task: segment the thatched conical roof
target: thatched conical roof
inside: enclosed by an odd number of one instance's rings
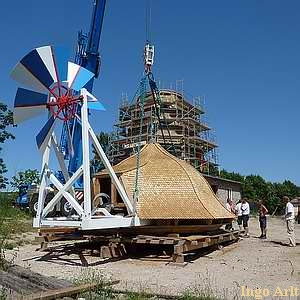
[[[138,177],[139,197],[138,196],[137,210],[138,216],[142,219],[200,219],[204,220],[225,219],[233,219],[234,215],[227,210],[220,202],[203,176],[192,166],[184,161],[177,158],[169,153],[158,144],[146,144],[140,152],[140,172]],[[135,187],[135,183],[137,159],[135,154],[113,167],[115,171],[119,176],[130,199],[132,200]],[[98,175],[106,173],[102,172]]]

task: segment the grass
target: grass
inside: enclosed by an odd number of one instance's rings
[[[110,300],[114,299],[127,300],[147,300],[164,299],[163,295],[157,295],[145,292],[145,288],[141,287],[138,282],[136,286],[138,290],[137,292],[126,290],[121,292],[113,288],[110,284],[112,281],[111,277],[107,276],[101,271],[93,269],[84,269],[79,276],[72,279],[72,281],[75,285],[92,284],[97,284],[97,288],[84,293],[79,296],[87,300],[103,300],[105,299]],[[228,298],[218,297],[214,296],[212,291],[206,284],[204,289],[197,286],[187,289],[182,295],[177,297],[176,299],[181,300],[223,300]],[[172,299],[167,297],[166,297],[166,299]]]
[[[96,284],[97,286],[96,288],[92,290],[82,294],[81,297],[92,300],[113,299],[112,296],[112,291],[110,286],[111,280],[111,278],[104,274],[101,270],[89,269],[83,269],[80,275],[73,278],[72,277],[72,281],[75,285],[92,284]]]
[[[188,293],[184,293],[182,297],[179,297],[180,300],[223,300],[223,299],[210,295],[195,295],[192,293],[186,292]]]
[[[178,298],[181,300],[223,300],[228,298],[226,297],[224,292],[224,296],[220,297],[215,296],[213,291],[212,288],[205,286],[195,286],[195,287],[187,289],[188,290],[184,291],[182,296]]]
[[[6,269],[10,262],[7,261],[5,255],[5,250],[12,249],[23,244],[24,240],[23,238],[16,238],[16,235],[21,235],[26,232],[32,231],[31,216],[25,212],[20,210],[13,207],[14,199],[15,196],[14,193],[8,193],[0,192],[0,269]]]
[[[5,288],[0,288],[0,300],[6,300],[7,298],[7,292]]]

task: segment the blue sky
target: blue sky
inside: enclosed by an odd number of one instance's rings
[[[300,145],[299,122],[300,98],[300,2],[296,0],[226,0],[191,0],[187,1],[171,0],[152,0],[152,39],[156,47],[155,76],[167,87],[173,86],[176,80],[184,79],[184,90],[191,95],[204,97],[208,123],[214,129],[219,146],[219,161],[222,168],[244,174],[259,174],[271,181],[282,181],[288,178],[300,186]],[[79,1],[63,0],[42,1],[34,0],[24,1],[2,1],[0,5],[2,14],[0,19],[1,35],[0,77],[1,87],[0,100],[12,107],[17,84],[9,78],[9,74],[14,65],[32,48],[49,44],[66,46],[74,53],[78,29],[88,31],[91,16],[92,0]],[[100,77],[95,84],[94,94],[105,103],[107,111],[92,114],[92,123],[96,132],[101,130],[110,131],[117,115],[117,109],[122,92],[127,92],[130,99],[135,92],[143,71],[142,54],[145,38],[145,8],[148,0],[134,0],[126,1],[108,0],[100,45],[102,60]],[[2,153],[9,169],[9,176],[20,170],[40,167],[40,155],[36,148],[35,136],[46,120],[46,116],[23,123],[13,130],[17,140],[5,144]]]

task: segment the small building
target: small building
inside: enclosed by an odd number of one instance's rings
[[[226,203],[227,199],[231,199],[234,203],[237,203],[241,198],[242,186],[240,182],[235,181],[222,178],[209,175],[205,174],[203,174],[204,178],[207,180],[211,187],[214,192],[222,203]]]

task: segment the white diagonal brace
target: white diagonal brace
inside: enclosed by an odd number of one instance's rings
[[[116,187],[127,209],[129,215],[130,215],[134,214],[134,209],[124,189],[116,175],[112,167],[103,150],[93,130],[90,125],[91,124],[88,124],[89,132],[96,150],[111,178],[112,182]]]
[[[82,165],[73,175],[63,186],[56,177],[52,174],[50,170],[47,172],[50,172],[50,176],[49,176],[51,181],[55,186],[58,190],[58,192],[54,197],[47,205],[44,209],[42,215],[44,217],[50,212],[59,200],[63,197],[65,197],[72,207],[76,210],[79,215],[83,215],[83,210],[82,208],[76,200],[72,197],[68,191],[72,186],[75,181],[82,175],[83,170]]]
[[[49,140],[47,147],[44,148],[42,163],[41,177],[40,188],[39,186],[38,206],[36,216],[36,221],[40,226],[40,221],[44,207],[46,195],[45,188],[46,190],[47,181],[47,177],[46,170],[48,167],[50,157],[51,143]]]
[[[81,89],[81,94],[83,97],[83,101],[81,110],[82,128],[82,150],[83,172],[84,194],[84,214],[85,212],[84,218],[91,218],[91,187],[90,164],[90,156],[89,152],[90,152],[89,146],[90,142],[89,140],[88,113],[87,89]]]
[[[57,142],[55,133],[53,133],[52,136],[52,145],[53,147],[58,161],[66,183],[70,178],[67,167],[66,167],[65,163],[64,158],[59,148],[59,146]],[[71,188],[70,192],[73,197],[75,196],[75,192],[74,187],[71,187]]]

